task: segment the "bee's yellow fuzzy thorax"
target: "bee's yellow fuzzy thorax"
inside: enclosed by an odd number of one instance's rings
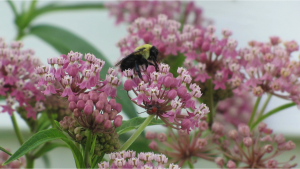
[[[137,51],[143,48],[146,48],[140,52],[138,53],[140,54],[146,59],[148,59],[150,55],[150,48],[153,46],[149,44],[145,44],[145,45],[140,46],[134,49],[136,50],[133,51]]]

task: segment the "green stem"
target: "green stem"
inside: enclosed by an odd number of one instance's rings
[[[212,81],[210,78],[208,81],[208,92],[207,90],[208,94],[208,107],[210,111],[208,114],[209,118],[209,126],[211,127],[213,123],[214,119],[213,121],[214,115],[214,108],[213,93],[213,86]]]
[[[261,117],[263,114],[272,96],[272,94],[268,94],[267,100],[265,101],[263,106],[258,116],[259,117]]]
[[[86,134],[87,138],[85,147],[84,152],[84,159],[86,167],[87,168],[89,168],[91,165],[90,155],[90,151],[92,139],[92,132],[90,130],[86,130]]]
[[[7,0],[8,3],[13,11],[14,15],[17,16],[18,16],[18,14],[16,8],[14,4],[11,0]]]
[[[249,119],[248,126],[250,126],[251,125],[254,119],[255,115],[257,111],[257,109],[261,99],[261,97],[258,97],[255,104],[251,114],[250,121]]]
[[[253,125],[252,124],[250,128],[251,130],[253,129],[262,121],[272,115],[280,111],[293,106],[296,104],[294,103],[290,103],[283,105],[276,108],[270,111],[264,115],[258,118],[258,119]]]
[[[48,112],[47,110],[47,113],[46,111],[47,115],[51,122],[52,126],[52,128],[57,128],[54,120],[52,114],[52,112]]]
[[[16,135],[19,141],[19,142],[21,146],[24,142],[23,138],[22,137],[21,133],[16,120],[14,113],[13,112],[11,118],[15,132]]]
[[[188,161],[187,163],[188,163],[190,169],[194,169],[194,167],[192,163]]]
[[[147,118],[136,131],[122,146],[119,151],[127,150],[130,146],[137,138],[149,124],[151,122],[155,115],[149,115]]]
[[[26,161],[26,167],[27,169],[32,168],[34,168],[34,159],[31,157],[27,155],[26,158],[27,156]]]

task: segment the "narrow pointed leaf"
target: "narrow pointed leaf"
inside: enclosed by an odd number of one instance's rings
[[[58,147],[69,147],[65,144],[59,143],[54,143],[49,142],[45,143],[34,155],[34,158],[38,158],[44,155],[48,152]]]
[[[12,154],[4,148],[0,146],[0,151],[2,151],[7,154],[11,156]]]
[[[116,132],[120,135],[129,131],[134,130],[132,129],[137,129],[146,119],[146,117],[136,117],[129,120],[125,121],[124,120],[121,126],[116,129]],[[153,119],[148,126],[155,125],[161,125],[165,124],[162,120],[158,119],[157,120]]]
[[[73,154],[77,169],[78,168],[85,168],[84,161],[83,163],[83,158],[80,152],[71,140],[60,131],[57,129],[52,129],[54,128],[50,129],[49,129],[41,131],[35,134],[20,147],[8,160],[3,163],[3,165],[5,165],[15,160],[24,155],[35,148],[42,144],[53,140],[60,139],[66,143],[71,150]]]
[[[83,54],[86,53],[93,53],[96,57],[105,61],[105,65],[100,73],[100,78],[105,78],[108,68],[113,66],[102,53],[98,51],[95,47],[82,38],[64,29],[52,26],[46,25],[39,25],[31,28],[29,33],[38,37],[49,44],[56,49],[59,53],[63,54],[67,54],[72,50],[77,51]],[[130,118],[137,117],[136,111],[134,106],[132,102],[128,98],[127,94],[125,90],[120,90],[123,88],[123,84],[117,88],[117,93],[118,97],[116,97],[116,101],[122,105],[122,109],[125,114]]]

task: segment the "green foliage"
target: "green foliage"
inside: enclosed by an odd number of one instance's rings
[[[44,155],[48,152],[58,147],[69,147],[65,144],[57,143],[48,142],[46,143],[35,153],[34,152],[34,156],[33,154],[34,158],[38,158]]]
[[[4,148],[0,146],[0,150],[7,154],[11,156],[12,154]]]
[[[71,150],[73,154],[77,169],[78,168],[85,168],[84,161],[83,163],[83,158],[80,152],[71,140],[60,131],[56,129],[48,129],[39,132],[35,134],[20,147],[7,161],[2,164],[5,165],[15,160],[24,155],[38,146],[49,141],[60,139],[66,143],[67,145]]]
[[[132,129],[137,129],[146,119],[146,117],[136,117],[129,120],[125,121],[124,120],[121,126],[116,129],[116,132],[120,135],[129,131],[134,130]],[[155,120],[153,119],[148,126],[155,125],[161,125],[166,124],[161,120],[159,119]]]
[[[113,66],[102,53],[97,50],[96,48],[86,41],[80,37],[64,29],[48,25],[37,25],[39,26],[32,27],[30,30],[30,34],[34,35],[40,38],[49,44],[56,49],[59,53],[66,54],[71,51],[71,50],[76,51],[83,53],[91,53],[95,55],[96,57],[105,61],[105,65],[100,73],[101,78],[105,78],[108,68]],[[137,117],[137,115],[134,107],[132,102],[128,98],[126,91],[122,90],[123,86],[122,84],[117,90],[118,96],[115,100],[122,105],[122,109],[126,115],[130,118]],[[127,98],[125,99],[120,99],[122,98]]]

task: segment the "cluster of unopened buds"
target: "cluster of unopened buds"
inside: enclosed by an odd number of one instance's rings
[[[128,94],[128,96],[132,101],[134,103],[140,107],[146,110],[149,115],[155,115],[163,121],[169,126],[176,129],[180,129],[188,131],[192,128],[198,127],[201,119],[206,116],[209,111],[208,107],[204,104],[200,104],[200,106],[196,108],[196,99],[201,97],[202,94],[200,90],[200,87],[195,84],[191,84],[191,78],[187,71],[182,68],[178,68],[179,76],[175,78],[172,73],[169,73],[170,66],[166,64],[159,64],[159,72],[156,72],[154,66],[148,66],[148,68],[143,67],[141,68],[143,75],[142,74],[143,80],[139,78],[135,78],[131,79],[134,74],[133,70],[130,69],[123,71],[123,75],[128,78],[127,79],[124,84],[124,89],[129,92],[130,91],[134,92],[135,97],[131,98]],[[189,91],[187,90],[187,86],[191,90]],[[184,111],[182,110],[187,109]]]
[[[150,18],[154,18],[161,14],[165,15],[172,19],[177,19],[175,20],[183,19],[184,23],[189,22],[195,25],[200,26],[204,20],[202,16],[202,9],[196,6],[193,1],[185,3],[186,2],[176,1],[138,1],[126,0],[112,3],[110,2],[105,4],[106,8],[108,8],[110,15],[117,17],[116,23],[118,24],[122,22],[132,23],[136,19],[140,17]],[[194,16],[192,21],[190,16]]]
[[[264,123],[260,123],[257,130],[251,132],[249,127],[245,124],[241,124],[238,126],[238,130],[232,130],[226,135],[227,139],[219,139],[218,145],[220,145],[219,149],[222,153],[226,159],[230,159],[226,162],[222,157],[218,157],[214,160],[222,169],[225,165],[229,168],[235,168],[240,167],[235,163],[238,162],[241,168],[292,168],[296,166],[296,164],[291,165],[289,164],[296,156],[292,156],[289,161],[285,162],[278,162],[277,160],[273,159],[284,152],[292,150],[295,148],[295,144],[291,141],[285,141],[283,134],[273,135],[272,130]],[[230,147],[230,142],[234,142],[234,148]],[[216,125],[215,128],[219,128]]]
[[[0,94],[6,98],[6,105],[2,106],[2,112],[8,112],[11,116],[14,110],[13,105],[18,102],[18,107],[24,107],[27,112],[27,118],[31,117],[35,120],[37,112],[43,111],[43,107],[41,102],[44,98],[43,94],[41,94],[39,89],[36,84],[38,81],[38,75],[34,73],[34,68],[40,65],[41,63],[39,59],[34,57],[34,51],[30,49],[25,50],[21,50],[23,43],[19,41],[15,41],[10,44],[10,48],[3,38],[0,38]],[[29,104],[33,101],[34,103],[33,105]]]
[[[162,153],[169,157],[171,159],[170,163],[176,163],[181,167],[187,161],[191,163],[195,163],[194,158],[199,158],[204,159],[210,161],[214,161],[213,153],[211,151],[215,148],[211,146],[210,140],[211,135],[205,135],[206,132],[208,132],[208,123],[205,121],[201,121],[199,125],[198,130],[194,130],[190,135],[186,131],[178,130],[178,135],[171,129],[168,130],[167,135],[165,133],[161,133],[157,134],[149,131],[146,134],[146,138],[152,140],[149,146],[152,150]]]
[[[136,158],[136,152],[134,151],[120,151],[122,152],[118,152],[109,154],[109,158],[113,161],[111,166],[109,162],[103,162],[98,164],[99,168],[100,169],[164,169],[166,165],[168,162],[168,158],[163,154],[155,154],[152,152],[143,152],[139,153]],[[172,163],[170,164],[169,165],[169,169],[180,169],[178,165]]]
[[[216,112],[216,121],[227,123],[234,125],[236,127],[241,123],[248,123],[249,120],[251,115],[252,110],[254,106],[253,102],[250,102],[253,100],[253,96],[249,92],[245,92],[240,95],[238,95],[234,94],[233,97],[220,101],[218,104]]]
[[[279,37],[270,37],[270,42],[264,43],[253,41],[249,42],[250,46],[239,51],[239,56],[241,56],[240,64],[246,74],[245,76],[233,77],[233,82],[236,86],[235,92],[239,92],[243,91],[248,90],[252,91],[254,95],[260,97],[265,93],[269,93],[278,97],[286,99],[293,100],[296,104],[300,105],[300,91],[298,78],[300,75],[300,62],[291,59],[292,53],[299,50],[298,44],[294,41],[288,41],[282,44]]]
[[[0,168],[3,169],[17,169],[21,168],[19,169],[23,168],[25,169],[26,163],[25,158],[23,157],[21,157],[17,160],[13,161],[6,165],[2,165],[4,162],[8,160],[10,156],[4,152],[2,151],[0,151]],[[8,150],[7,148],[6,151],[10,152],[9,148]]]

